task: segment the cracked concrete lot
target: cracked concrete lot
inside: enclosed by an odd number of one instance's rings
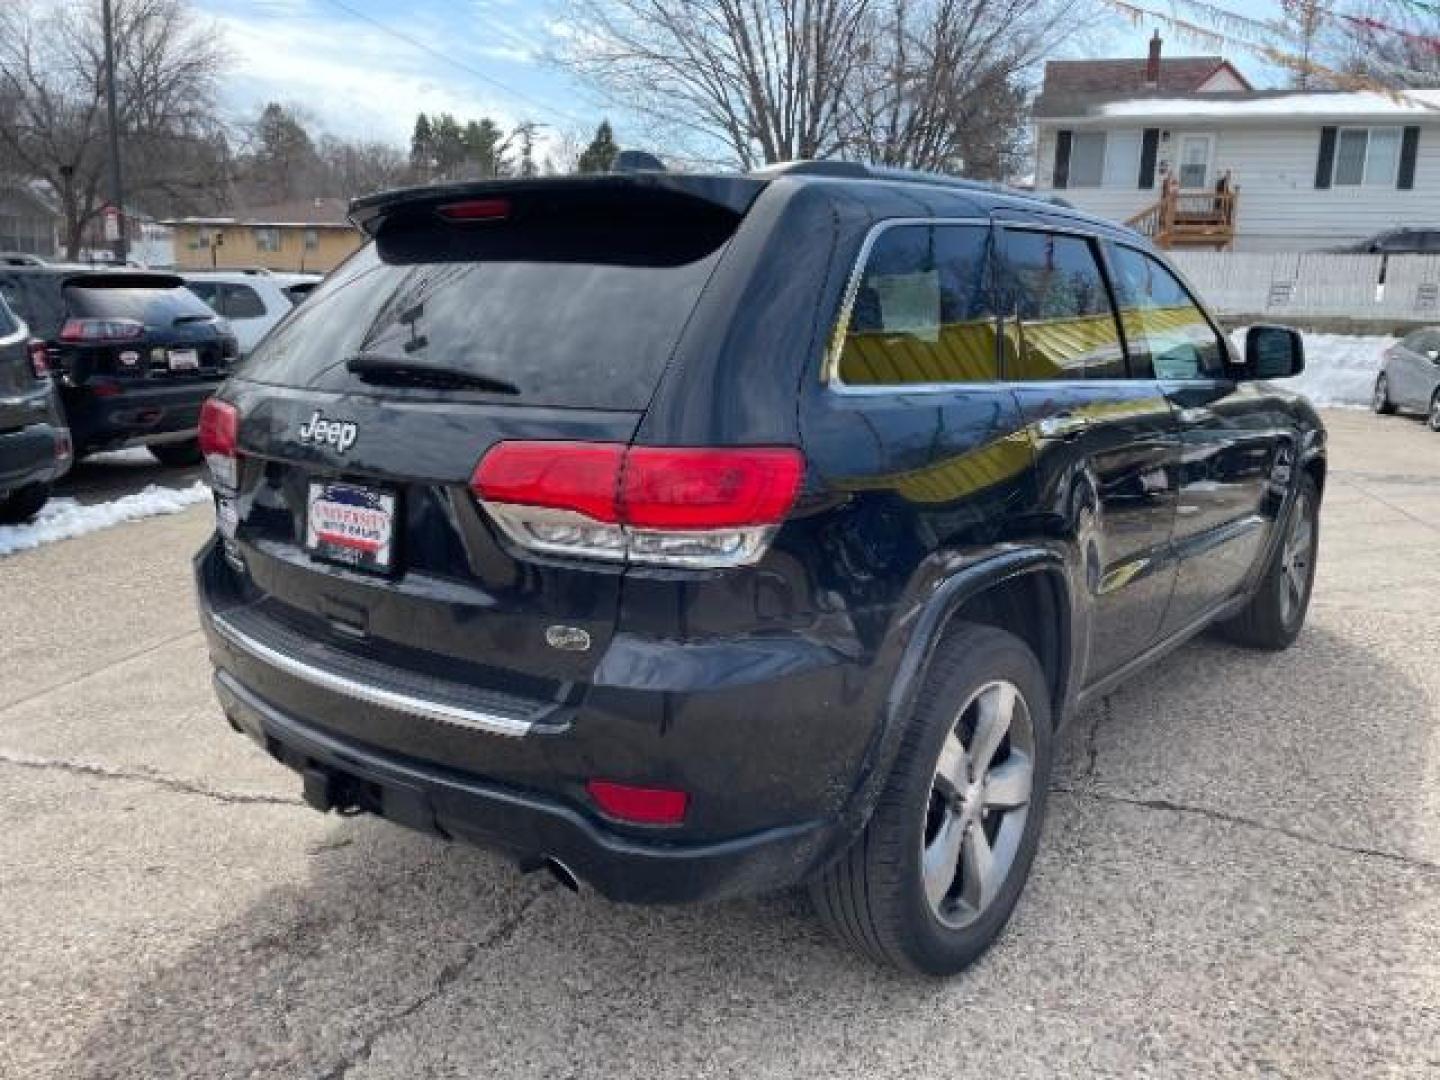
[[[410,834],[372,819],[321,817],[299,803],[297,780],[225,726],[212,697],[188,579],[188,559],[210,527],[206,510],[130,524],[0,561],[0,1077],[695,1077],[1434,1076],[1440,1075],[1440,527],[1440,439],[1412,420],[1332,412],[1332,473],[1326,497],[1317,598],[1301,642],[1285,655],[1252,654],[1208,639],[1189,645],[1073,723],[1064,741],[1040,860],[1011,928],[988,958],[962,977],[941,984],[881,972],[828,941],[798,894],[700,907],[644,910],[571,895],[483,853]]]

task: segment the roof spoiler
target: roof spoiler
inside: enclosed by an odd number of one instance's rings
[[[725,176],[646,172],[482,181],[420,186],[389,191],[354,199],[349,206],[349,220],[367,234],[374,237],[384,219],[398,212],[410,212],[460,201],[533,195],[559,198],[574,197],[578,198],[653,194],[694,201],[743,215],[768,182],[765,178],[741,175]]]

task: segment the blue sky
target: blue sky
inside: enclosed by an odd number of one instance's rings
[[[219,25],[231,54],[231,71],[225,85],[225,104],[236,119],[252,116],[270,99],[302,106],[323,128],[340,135],[406,143],[416,112],[451,112],[462,118],[489,115],[507,126],[529,119],[547,125],[550,138],[566,132],[587,135],[602,116],[610,113],[622,143],[627,142],[625,117],[604,106],[592,93],[543,61],[546,51],[565,29],[547,0],[281,0],[193,0],[201,14]],[[1135,27],[1116,17],[1100,19],[1071,45],[1071,56],[1143,55],[1151,26]],[[1240,53],[1231,56],[1254,81],[1273,81],[1262,65]],[[1214,51],[1167,33],[1168,55]],[[1270,16],[1273,3],[1251,3],[1251,15]]]

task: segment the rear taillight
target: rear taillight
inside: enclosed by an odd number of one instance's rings
[[[81,343],[90,344],[136,340],[143,336],[145,331],[143,324],[135,320],[119,318],[70,318],[65,321],[59,335],[60,340],[69,343]]]
[[[35,378],[41,380],[48,378],[50,373],[49,359],[46,346],[43,341],[33,340],[28,343],[27,350],[32,373]]]
[[[743,565],[758,560],[794,503],[804,472],[804,458],[796,448],[697,448],[627,447],[619,443],[539,442],[500,442],[483,457],[472,478],[471,487],[509,538],[526,550],[547,554],[671,566],[716,567]]]
[[[209,468],[214,486],[232,490],[238,486],[238,452],[237,448],[239,419],[235,406],[212,397],[205,401],[201,410],[198,428],[198,444]]]

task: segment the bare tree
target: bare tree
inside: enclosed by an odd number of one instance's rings
[[[611,100],[675,132],[722,142],[743,168],[790,159],[832,156],[844,147],[842,105],[864,45],[871,0],[569,0],[570,43],[561,61],[600,87]]]
[[[871,24],[874,30],[846,94],[842,118],[846,155],[887,165],[956,172],[996,181],[1012,175],[1022,156],[1027,105],[1027,76],[1074,24],[1075,0],[891,0],[877,5]]]
[[[16,171],[49,187],[61,210],[67,255],[77,257],[86,225],[98,214],[104,202],[106,166],[104,89],[104,49],[99,2],[68,3],[10,0],[0,9],[0,152],[13,161]],[[114,0],[114,20],[118,114],[129,197],[140,205],[163,203],[169,208],[209,204],[223,187],[226,150],[213,105],[222,52],[213,33],[197,24],[184,0]]]

